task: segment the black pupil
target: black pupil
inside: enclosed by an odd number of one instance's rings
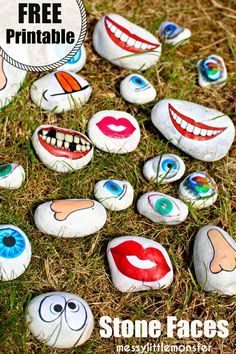
[[[73,310],[76,308],[76,304],[72,302],[69,302],[68,305],[69,308]]]
[[[3,239],[3,244],[8,247],[13,247],[15,245],[16,241],[14,237],[12,236],[5,236]]]
[[[136,79],[137,84],[142,84],[142,80],[140,79]]]
[[[6,170],[6,166],[1,166],[0,169],[1,172],[4,172]]]
[[[60,304],[56,304],[55,306],[54,304],[54,311],[57,312],[61,312],[62,310],[62,306]]]
[[[115,185],[111,184],[111,189],[113,190],[117,190],[118,189],[116,185],[115,187]]]
[[[168,163],[167,166],[168,168],[172,168],[174,164],[175,163]]]

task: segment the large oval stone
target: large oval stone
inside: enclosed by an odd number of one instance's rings
[[[132,23],[123,17],[117,14],[107,14],[99,20],[95,27],[93,34],[93,45],[98,54],[112,63],[121,67],[134,70],[145,70],[154,65],[159,59],[161,52],[161,45],[155,36],[143,28]]]
[[[236,295],[236,242],[231,238],[227,232],[220,228],[212,225],[201,227],[197,234],[194,243],[194,254],[193,252],[195,274],[199,283],[204,289],[206,291],[213,292],[217,292],[222,295]]]
[[[34,214],[34,219],[36,226],[41,232],[58,237],[72,238],[73,237],[81,237],[93,234],[100,230],[104,226],[107,217],[105,208],[98,202],[90,199],[66,199],[64,200],[56,200],[44,203],[38,206]]]
[[[215,161],[224,157],[228,152],[234,140],[235,132],[234,125],[230,118],[223,113],[191,102],[171,99],[166,99],[158,102],[154,107],[151,114],[151,119],[156,128],[173,144],[191,156],[200,160],[207,161]]]

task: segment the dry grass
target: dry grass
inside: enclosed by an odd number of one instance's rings
[[[236,344],[235,335],[235,298],[223,298],[205,293],[196,285],[192,262],[193,239],[198,229],[205,224],[215,224],[235,235],[236,228],[234,191],[236,170],[235,164],[236,146],[232,148],[229,156],[218,162],[204,163],[188,157],[170,144],[155,130],[150,121],[151,104],[139,107],[125,103],[118,93],[118,84],[129,72],[113,66],[98,56],[92,48],[91,34],[96,21],[105,13],[116,12],[145,27],[154,33],[161,19],[168,18],[191,29],[194,34],[190,42],[179,49],[164,47],[160,62],[144,74],[156,87],[159,100],[167,97],[190,100],[227,113],[235,120],[236,77],[235,73],[236,57],[236,19],[235,0],[195,0],[157,1],[151,0],[109,1],[98,0],[90,2],[86,1],[89,24],[89,32],[85,43],[88,56],[87,64],[81,73],[93,85],[93,95],[89,103],[80,110],[60,115],[44,113],[29,100],[29,88],[36,75],[30,73],[23,89],[10,105],[3,110],[0,116],[0,163],[17,162],[23,165],[27,172],[27,181],[23,188],[14,192],[1,190],[0,224],[12,223],[23,229],[30,238],[33,251],[32,261],[27,271],[19,278],[10,282],[1,282],[0,329],[0,353],[59,353],[63,351],[48,348],[37,341],[27,330],[24,318],[24,310],[31,297],[50,290],[62,290],[72,292],[85,298],[91,305],[95,318],[96,327],[90,340],[82,347],[66,352],[71,353],[114,353],[116,343],[139,344],[147,340],[100,339],[98,321],[101,315],[108,315],[125,319],[158,319],[165,325],[167,315],[175,315],[180,319],[228,319],[230,334],[224,341],[218,338],[198,340],[203,344],[212,345],[212,353],[234,353]],[[143,163],[146,159],[164,152],[177,153],[185,159],[188,173],[197,170],[207,170],[219,184],[219,198],[215,205],[205,210],[192,212],[187,221],[179,226],[170,227],[153,224],[136,213],[135,207],[123,212],[110,212],[106,225],[98,234],[80,239],[57,239],[42,234],[35,228],[32,216],[36,206],[42,202],[56,198],[81,197],[93,197],[93,186],[97,180],[105,178],[125,178],[135,187],[136,198],[144,192],[158,188],[143,179],[141,172]],[[30,142],[33,131],[40,124],[51,123],[85,132],[88,120],[96,112],[103,109],[118,109],[128,111],[138,119],[142,130],[141,143],[136,151],[126,156],[111,155],[96,150],[92,164],[72,174],[61,175],[49,170],[37,161]],[[168,251],[174,265],[175,281],[168,290],[128,294],[119,293],[111,284],[105,252],[108,240],[120,235],[135,235],[146,236],[161,243]],[[224,56],[230,78],[225,88],[203,89],[198,86],[196,64],[197,60],[212,53]],[[177,197],[178,182],[158,189]],[[196,340],[168,340],[163,336],[164,343],[196,343]]]

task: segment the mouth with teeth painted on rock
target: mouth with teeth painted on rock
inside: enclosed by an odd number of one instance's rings
[[[135,53],[141,53],[153,51],[157,49],[160,45],[161,44],[150,42],[132,33],[128,30],[117,23],[109,17],[107,16],[106,15],[104,21],[106,30],[109,36],[115,44],[116,44],[121,48],[127,51]]]
[[[212,127],[202,123],[196,121],[184,115],[179,112],[170,104],[168,105],[169,111],[169,115],[172,122],[174,126],[178,131],[181,134],[185,137],[193,140],[204,141],[212,139],[216,137],[221,134],[221,133],[227,129],[226,127]]]
[[[92,143],[83,135],[77,132],[72,130],[62,129],[54,127],[49,127],[43,128],[38,132],[38,139],[40,144],[50,153],[55,156],[60,157],[64,157],[70,159],[79,159],[87,155],[91,151],[92,147]]]

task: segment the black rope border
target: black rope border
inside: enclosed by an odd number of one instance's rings
[[[3,58],[5,60],[10,64],[22,70],[36,72],[40,72],[57,69],[59,67],[68,62],[78,51],[81,47],[85,39],[85,38],[87,31],[87,15],[85,7],[82,0],[76,0],[77,3],[79,7],[81,14],[81,30],[80,34],[79,39],[76,44],[67,56],[66,56],[57,62],[44,66],[32,66],[24,64],[13,59],[0,47],[0,54]]]

